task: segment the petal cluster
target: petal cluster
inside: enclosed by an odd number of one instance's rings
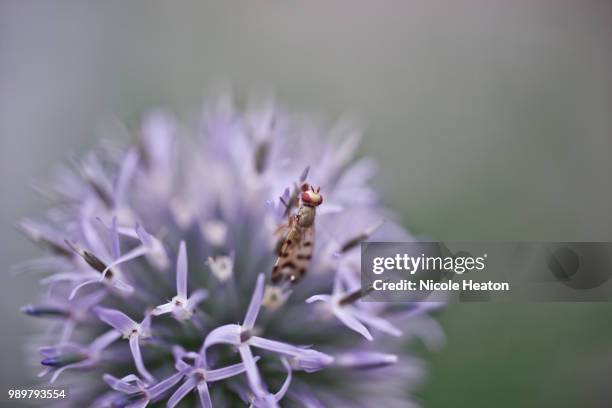
[[[39,300],[22,308],[28,316],[51,319],[52,325],[40,345],[42,376],[81,385],[82,392],[63,402],[69,406],[142,407],[158,402],[169,407],[186,406],[195,401],[202,407],[225,406],[406,406],[412,401],[406,391],[421,377],[423,364],[410,355],[405,341],[416,334],[432,345],[440,345],[444,335],[429,314],[433,307],[395,306],[360,302],[359,243],[365,240],[408,240],[412,239],[393,219],[393,214],[381,206],[370,182],[377,168],[370,158],[354,160],[359,134],[346,124],[328,125],[316,120],[287,113],[271,102],[238,112],[229,98],[221,98],[217,104],[206,106],[196,124],[180,123],[167,113],[157,111],[144,118],[135,138],[130,130],[90,152],[83,159],[60,169],[46,193],[55,203],[41,220],[23,220],[21,230],[47,250],[46,256],[16,266],[23,272],[41,272],[45,291]],[[288,220],[300,207],[300,186],[306,182],[321,189],[312,191],[318,205],[311,232],[314,245],[309,250],[303,279],[289,288],[273,284],[269,278],[281,245],[287,237]]]

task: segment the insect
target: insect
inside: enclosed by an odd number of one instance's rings
[[[304,277],[307,271],[313,251],[314,239],[314,224],[316,213],[316,208],[323,203],[323,197],[320,192],[320,188],[315,189],[307,183],[303,183],[301,187],[301,192],[299,195],[299,206],[296,214],[290,215],[287,227],[288,231],[278,253],[278,257],[273,268],[271,279],[272,284],[278,286],[294,285]]]

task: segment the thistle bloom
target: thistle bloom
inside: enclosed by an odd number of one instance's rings
[[[99,318],[104,322],[116,329],[123,337],[129,341],[129,345],[134,361],[134,363],[138,371],[147,381],[152,382],[154,378],[145,367],[142,358],[140,347],[140,340],[151,337],[151,316],[147,314],[141,323],[137,323],[123,313],[117,310],[100,307],[96,307],[94,311]]]
[[[20,226],[27,235],[49,251],[43,258],[27,261],[19,269],[44,273],[42,283],[48,286],[42,299],[22,309],[29,316],[52,318],[56,325],[39,344],[45,374],[73,385],[74,393],[62,403],[69,406],[140,407],[156,402],[169,406],[215,406],[404,407],[413,404],[408,392],[423,374],[423,364],[409,354],[406,341],[416,334],[432,345],[439,345],[443,334],[428,313],[431,307],[401,306],[360,302],[359,242],[370,239],[391,241],[412,239],[380,204],[369,183],[377,168],[371,159],[352,160],[359,141],[352,130],[341,125],[329,128],[312,120],[283,113],[273,104],[239,113],[227,98],[206,108],[197,126],[180,126],[170,115],[156,111],[144,119],[134,147],[117,140],[105,143],[75,165],[61,169],[47,194],[56,201],[43,220],[24,220]],[[295,213],[302,182],[321,188],[314,222],[313,249],[300,280],[289,291],[269,283],[287,217]]]
[[[177,284],[176,282],[177,291],[177,295],[173,297],[171,301],[167,303],[158,306],[153,310],[152,314],[156,316],[168,313],[172,313],[175,318],[179,320],[185,320],[191,317],[196,306],[207,297],[207,292],[202,289],[196,290],[191,297],[187,297],[187,255],[184,241],[180,242],[179,253],[177,261],[176,274]]]

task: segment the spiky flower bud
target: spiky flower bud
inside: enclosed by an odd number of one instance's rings
[[[81,390],[63,402],[71,406],[140,407],[156,402],[169,406],[279,406],[403,406],[412,402],[406,390],[421,373],[421,364],[407,353],[406,338],[417,333],[432,344],[438,344],[441,333],[424,308],[420,313],[412,306],[390,310],[383,304],[360,302],[360,242],[367,239],[406,240],[411,238],[378,203],[377,195],[368,184],[376,169],[371,159],[352,160],[359,138],[341,127],[328,129],[311,121],[284,114],[272,105],[240,114],[226,102],[206,110],[201,121],[191,132],[164,113],[153,113],[142,122],[136,146],[103,145],[74,166],[62,169],[51,191],[57,202],[43,221],[24,220],[22,230],[49,250],[47,257],[27,262],[23,268],[47,273],[42,282],[49,287],[43,300],[22,309],[30,316],[50,317],[57,326],[41,347],[43,375],[49,373]]]

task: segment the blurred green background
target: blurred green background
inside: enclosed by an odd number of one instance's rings
[[[525,0],[399,1],[220,2],[110,1],[101,2],[53,1],[45,2],[0,0],[0,145],[1,237],[0,258],[4,267],[32,256],[35,249],[14,231],[15,220],[44,208],[28,184],[44,177],[54,164],[88,148],[115,117],[132,123],[148,108],[166,107],[186,117],[196,113],[204,98],[216,95],[217,84],[230,81],[239,94],[273,93],[280,102],[296,110],[319,113],[332,118],[347,112],[367,126],[362,152],[379,159],[381,174],[378,181],[390,205],[413,232],[443,240],[611,240],[612,229],[612,4],[608,1],[529,1]],[[612,308],[611,304],[466,304],[451,306],[439,316],[448,336],[447,348],[430,356],[431,372],[418,398],[427,406],[567,407],[612,405],[609,375],[612,370]],[[22,337],[37,332],[34,323],[18,314],[18,307],[33,300],[40,289],[34,276],[14,278],[5,273],[0,290],[0,319],[4,328],[0,343],[3,366],[0,385],[4,389],[29,382],[33,371],[24,364]]]

